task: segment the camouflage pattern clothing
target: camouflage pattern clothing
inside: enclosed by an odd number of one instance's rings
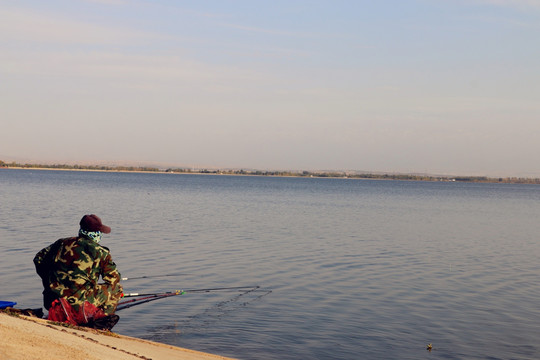
[[[45,290],[43,291],[45,308],[49,309],[53,301],[58,298],[64,298],[77,310],[86,300],[102,309],[108,315],[114,314],[118,301],[122,295],[122,287],[119,283],[120,275],[113,261],[108,248],[101,246],[95,241],[84,236],[60,239],[35,255],[34,262],[37,272],[42,279]],[[97,284],[101,275],[104,284]]]

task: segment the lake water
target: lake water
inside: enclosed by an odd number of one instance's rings
[[[109,248],[123,276],[132,277],[183,273],[182,275],[128,280],[123,283],[126,292],[156,292],[204,288],[257,285],[261,288],[248,293],[236,291],[185,294],[121,310],[116,332],[188,348],[243,359],[540,359],[540,242],[538,238],[540,211],[540,186],[530,185],[381,181],[338,179],[251,177],[23,170],[0,169],[0,300],[16,300],[19,308],[42,306],[40,281],[31,262],[36,252],[59,238],[77,235],[79,218],[88,213],[96,213],[114,230],[101,241]],[[428,343],[434,344],[431,353],[425,349]]]

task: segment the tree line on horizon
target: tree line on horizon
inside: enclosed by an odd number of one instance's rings
[[[146,172],[200,174],[233,175],[267,176],[286,177],[303,177],[326,178],[341,178],[366,179],[416,181],[440,181],[490,183],[508,183],[531,184],[540,184],[540,178],[524,178],[518,177],[492,178],[485,176],[462,176],[450,177],[426,175],[406,174],[389,174],[357,173],[341,171],[323,171],[319,172],[307,171],[272,171],[250,170],[219,170],[176,168],[159,169],[155,167],[137,166],[113,166],[91,165],[79,165],[57,164],[50,165],[42,164],[22,164],[14,162],[8,163],[0,160],[0,168],[25,168],[29,169],[34,168],[66,170],[118,171]]]

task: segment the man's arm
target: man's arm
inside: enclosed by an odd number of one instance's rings
[[[101,275],[104,282],[112,287],[120,282],[121,276],[109,252],[107,250],[107,254],[102,264],[102,271]]]

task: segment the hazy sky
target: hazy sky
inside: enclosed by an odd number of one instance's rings
[[[200,167],[315,170],[336,169],[504,176],[540,176],[540,0],[192,0],[94,0],[0,1],[0,159],[13,158],[38,161],[79,162],[141,161]]]

